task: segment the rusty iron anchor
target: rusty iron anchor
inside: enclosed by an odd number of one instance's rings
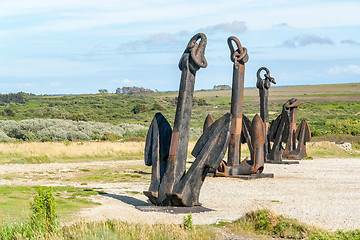
[[[245,63],[248,61],[247,49],[243,47],[240,42],[236,37],[233,36],[228,38],[228,43],[230,51],[230,58],[233,63],[233,78],[232,85],[231,108],[232,119],[230,141],[228,151],[228,159],[227,164],[221,164],[218,170],[219,174],[217,175],[233,176],[259,174],[263,172],[265,157],[265,129],[263,121],[258,114],[255,116],[252,122],[242,113],[243,106],[244,86]],[[251,155],[251,159],[241,161],[241,143],[245,143],[247,141]],[[236,44],[237,50],[234,49],[233,42]],[[272,173],[269,177],[273,177]]]
[[[260,68],[259,68],[256,75],[257,75],[257,81],[256,86],[259,90],[260,104],[260,115],[262,119],[265,124],[265,150],[264,155],[265,153],[265,160],[270,150],[270,141],[268,133],[269,131],[269,117],[268,104],[269,88],[271,87],[271,83],[276,84],[274,78],[270,76],[270,72],[267,67],[262,67]],[[265,70],[264,79],[260,76],[260,73]]]
[[[206,36],[200,32],[191,39],[179,63],[179,67],[182,72],[177,106],[173,131],[167,121],[160,113],[156,114],[150,126],[145,147],[145,163],[152,166],[152,181],[149,190],[143,192],[154,205],[170,206],[184,206],[188,207],[200,205],[199,200],[200,189],[209,170],[214,168],[218,168],[226,151],[229,142],[231,122],[231,113],[226,114],[208,127],[198,141],[192,153],[197,158],[186,173],[187,146],[188,142],[190,125],[191,111],[196,71],[207,65],[204,55],[206,43]],[[200,39],[199,44],[196,42]]]
[[[232,85],[231,108],[232,120],[230,141],[229,145],[227,167],[228,171],[235,167],[236,168],[238,167],[241,161],[241,142],[242,120],[243,115],[242,112],[243,104],[244,88],[244,84],[245,64],[248,60],[247,49],[242,46],[239,40],[236,37],[232,36],[228,38],[227,42],[230,49],[230,58],[233,63],[233,76]],[[234,49],[233,42],[236,44],[237,50]]]
[[[169,151],[166,163],[166,170],[160,181],[157,193],[151,189],[143,192],[151,202],[157,205],[170,205],[170,202],[166,194],[171,193],[176,183],[178,183],[185,173],[186,169],[186,164],[188,144],[190,124],[192,104],[196,72],[201,68],[205,68],[207,66],[207,62],[205,58],[205,49],[207,42],[206,36],[202,33],[198,33],[191,38],[179,62],[179,69],[182,71],[181,76],[178,99],[173,130],[171,134],[171,139],[169,142]],[[145,149],[153,148],[150,138],[146,143]],[[149,159],[147,163],[153,162],[154,161]],[[155,127],[150,126],[149,130]],[[158,151],[158,147],[154,152]],[[154,175],[159,174],[155,172]],[[196,42],[200,39],[199,43]]]
[[[311,133],[310,129],[306,120],[302,120],[300,124],[296,130],[295,137],[298,141],[298,143],[297,148],[291,151],[288,157],[288,159],[292,159],[299,160],[304,158],[307,157],[306,148],[306,142],[309,142],[311,139]]]
[[[287,142],[290,135],[290,128],[291,124],[290,119],[290,108],[297,104],[297,100],[294,98],[290,99],[283,105],[281,114],[271,123],[269,130],[270,140],[274,143],[270,152],[267,156],[266,163],[290,164],[298,164],[298,161],[283,161],[282,158],[283,149],[282,144]]]
[[[292,151],[296,149],[296,121],[297,109],[300,104],[301,104],[299,100],[295,98],[292,98],[291,101],[292,103],[287,106],[288,110],[289,108],[290,125],[289,136],[288,136],[285,148],[282,154],[282,158],[287,159],[289,156],[291,151]]]

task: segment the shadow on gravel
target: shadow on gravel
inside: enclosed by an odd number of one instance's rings
[[[133,197],[122,195],[113,194],[109,194],[104,192],[99,193],[103,196],[104,196],[116,199],[121,201],[125,203],[136,207],[139,206],[147,206],[151,205],[150,203],[137,199]]]

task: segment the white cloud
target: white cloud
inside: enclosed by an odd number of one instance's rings
[[[29,58],[16,61],[10,61],[4,64],[0,60],[0,75],[5,76],[9,76],[22,78],[35,77],[43,78],[56,77],[83,76],[86,74],[96,74],[100,70],[105,70],[94,64],[90,65],[86,63],[75,61],[60,59],[44,58],[40,59],[36,58]],[[79,70],[81,69],[86,69],[86,72]]]
[[[330,74],[334,74],[332,75],[347,73],[360,75],[360,66],[356,65],[348,65],[346,66],[335,66],[329,69],[328,72]]]
[[[22,83],[18,84],[18,87],[21,88],[30,88],[34,86],[34,84],[30,83]]]
[[[133,84],[137,84],[142,83],[142,81],[136,80],[131,80],[127,78],[124,79],[120,81],[122,82],[120,83],[128,85]]]
[[[51,83],[50,81],[50,86],[55,87],[57,87],[62,85],[62,82],[58,81],[52,81]]]
[[[360,43],[356,41],[349,39],[345,39],[347,40],[342,40],[341,43],[343,44],[347,44],[351,45],[360,46]]]
[[[168,41],[172,42],[176,41],[176,38],[172,35],[168,33],[162,32],[164,33],[160,33],[152,35],[145,41],[147,42],[151,42],[149,43],[156,42],[160,42],[158,41],[163,42],[163,41],[170,42]]]
[[[289,39],[283,42],[283,46],[287,47],[294,48],[301,46],[305,46],[315,44],[325,45],[323,44],[329,45],[333,45],[334,43],[330,38],[326,37],[321,37],[314,35],[300,35],[294,38],[290,39]]]
[[[132,81],[126,78],[121,81],[123,84],[128,84],[132,83]]]
[[[231,23],[226,23],[218,24],[199,29],[198,31],[203,32],[209,33],[210,32],[223,31],[233,33],[242,33],[246,31],[247,29],[245,22],[241,21],[234,21]]]
[[[0,5],[0,17],[15,17],[27,23],[26,18],[32,18],[27,27],[18,24],[8,27],[10,32],[3,31],[0,35],[9,34],[15,29],[24,34],[43,32],[74,31],[78,30],[99,28],[116,24],[144,23],[144,27],[137,27],[133,32],[141,33],[162,32],[178,31],[174,27],[188,30],[192,32],[205,26],[219,30],[221,28],[228,31],[239,32],[244,31],[244,27],[240,23],[245,21],[250,29],[263,29],[270,28],[279,24],[284,27],[284,23],[297,28],[309,28],[338,26],[359,25],[360,21],[358,14],[360,7],[360,2],[352,1],[321,1],[317,2],[309,1],[294,1],[284,0],[270,1],[258,0],[254,1],[248,0],[200,1],[175,1],[155,0],[149,1],[141,0],[137,1],[117,0],[70,0],[54,1],[34,0],[30,1],[20,0],[1,0]],[[161,30],[157,23],[155,27],[148,27],[150,22],[161,22]],[[35,24],[29,25],[37,16],[41,16]],[[121,32],[131,31],[125,27],[117,30]],[[233,24],[221,24],[225,19]]]
[[[121,83],[122,80],[118,79],[112,79],[108,81],[111,83],[116,83],[114,84]]]
[[[285,29],[289,29],[293,28],[286,23],[287,22],[281,22],[283,23],[275,24],[274,23],[273,28],[275,28],[282,29],[280,28]]]

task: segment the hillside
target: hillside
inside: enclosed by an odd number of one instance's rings
[[[148,126],[155,113],[161,111],[172,125],[175,113],[177,92],[164,92],[158,93],[139,95],[98,94],[62,96],[42,96],[28,95],[26,101],[14,102],[0,102],[0,120],[18,120],[38,118],[50,119],[66,119],[78,121],[92,121],[116,124],[123,123],[135,123]],[[270,121],[276,118],[281,111],[282,104],[292,97],[298,98],[302,103],[299,108],[297,120],[307,119],[314,135],[319,136],[333,134],[342,134],[356,136],[360,135],[360,83],[352,83],[348,84],[338,84],[303,86],[279,87],[271,86],[269,97],[269,103]],[[209,91],[195,91],[191,125],[195,128],[201,128],[205,117],[209,113],[216,119],[230,110],[231,90]],[[259,104],[258,89],[245,89],[244,98],[244,113],[251,118],[259,111]]]

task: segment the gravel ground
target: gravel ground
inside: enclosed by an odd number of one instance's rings
[[[222,221],[232,221],[239,218],[249,211],[265,208],[288,217],[295,218],[302,222],[310,224],[329,230],[343,229],[348,230],[360,228],[360,159],[317,159],[313,160],[302,160],[300,164],[286,165],[266,164],[264,173],[274,173],[276,178],[270,179],[244,180],[225,178],[207,178],[201,190],[200,199],[204,207],[212,209],[216,211],[192,214],[194,224],[207,224]],[[83,211],[74,216],[74,221],[83,220],[101,220],[109,218],[148,223],[181,223],[185,214],[173,214],[157,212],[142,212],[136,209],[135,206],[144,205],[150,205],[143,194],[132,194],[128,191],[136,191],[141,192],[148,189],[149,183],[134,183],[124,182],[122,183],[89,183],[87,187],[102,187],[108,195],[93,196],[93,200],[103,204]],[[77,163],[65,164],[56,163],[52,164],[41,164],[3,165],[0,170],[0,174],[16,173],[36,171],[50,171],[55,170],[72,171],[86,166],[87,168],[96,167],[100,165],[130,164],[139,163],[143,161],[117,161],[112,162]],[[20,180],[9,180],[1,179],[0,185],[36,185],[63,184],[63,182],[55,182]],[[68,183],[75,186],[81,186],[76,183]]]

